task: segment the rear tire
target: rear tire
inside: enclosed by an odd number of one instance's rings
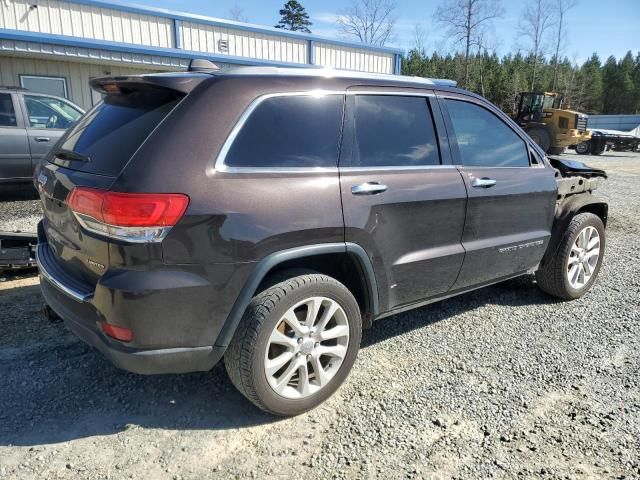
[[[234,386],[249,400],[262,410],[281,416],[294,416],[314,408],[330,397],[343,382],[351,370],[359,349],[362,332],[362,322],[357,301],[346,287],[335,279],[321,274],[314,273],[295,276],[271,286],[253,298],[240,323],[225,355],[225,367]]]
[[[549,152],[550,147],[551,143],[551,138],[549,132],[543,128],[535,127],[525,132],[534,140],[534,142],[537,144],[543,149],[545,153]]]
[[[588,142],[581,142],[576,145],[575,149],[577,154],[584,155],[586,155],[590,153],[592,148],[591,142],[587,141]]]
[[[582,297],[593,285],[601,267],[605,245],[605,231],[601,218],[591,213],[580,213],[572,219],[554,255],[545,261],[535,273],[538,286],[547,293],[561,299],[570,300]]]

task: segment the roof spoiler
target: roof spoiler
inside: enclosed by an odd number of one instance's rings
[[[100,77],[90,80],[90,84],[91,88],[103,94],[112,95],[124,93],[134,90],[154,89],[164,89],[173,90],[184,94],[188,94],[200,83],[204,80],[212,77],[208,74],[195,72],[188,74],[178,72],[171,73],[149,74],[125,76],[114,76]]]

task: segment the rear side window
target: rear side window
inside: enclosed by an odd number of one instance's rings
[[[170,90],[151,89],[147,90],[135,90],[127,94],[111,95],[106,96],[103,101],[88,112],[68,131],[58,148],[67,150],[88,158],[86,162],[65,162],[64,166],[86,172],[110,176],[117,175],[158,124],[163,120],[182,98],[182,94]],[[55,155],[52,160],[57,163]]]
[[[13,105],[12,98],[10,94],[0,93],[0,127],[13,127],[17,126],[17,122],[15,112]]]
[[[528,150],[525,142],[509,127],[491,112],[477,105],[463,101],[447,99],[445,101],[453,126],[458,146],[462,164],[470,166],[519,167],[529,166]]]
[[[263,100],[253,111],[236,137],[225,158],[225,165],[232,167],[280,168],[303,167],[336,167],[343,106],[343,95],[323,95],[317,96],[297,95],[273,97]]]
[[[427,98],[412,96],[357,95],[355,99],[354,138],[351,165],[358,167],[380,167],[387,166],[396,167],[440,165],[437,139]]]

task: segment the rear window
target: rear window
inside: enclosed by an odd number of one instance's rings
[[[52,161],[69,168],[102,175],[114,176],[118,174],[156,126],[163,120],[182,98],[182,94],[169,90],[150,89],[130,92],[126,94],[106,96],[101,103],[85,114],[78,123],[69,130],[57,148],[63,151],[70,151],[82,157],[86,157],[86,161],[69,161],[67,157],[58,158],[53,154]]]

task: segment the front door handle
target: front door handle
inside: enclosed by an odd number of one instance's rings
[[[35,141],[38,142],[49,142],[50,140],[50,138],[48,137],[35,137]]]
[[[352,186],[351,191],[353,195],[372,195],[382,193],[387,190],[387,186],[376,182],[368,182]]]
[[[485,177],[481,178],[474,178],[471,182],[471,186],[475,188],[489,188],[493,186],[497,183],[496,180]]]

